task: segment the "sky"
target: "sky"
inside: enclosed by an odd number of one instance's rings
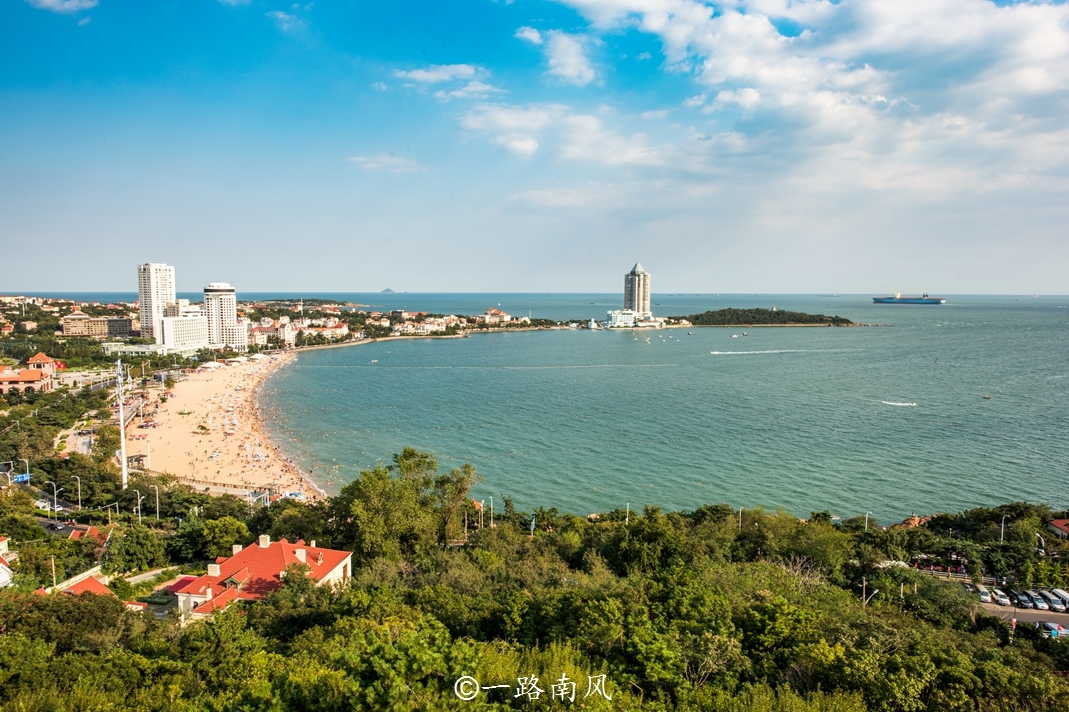
[[[606,292],[621,290],[624,273],[640,260],[660,292],[1069,294],[1069,6],[1064,2],[989,2],[985,0],[463,0],[324,0],[299,4],[263,0],[0,0],[0,291],[133,291],[139,262],[173,263],[180,292],[224,280],[245,291]]]

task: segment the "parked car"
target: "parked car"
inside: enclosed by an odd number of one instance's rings
[[[1066,612],[1066,607],[1063,601],[1057,596],[1049,591],[1041,590],[1038,592],[1048,605],[1050,610],[1061,613]]]
[[[34,506],[37,509],[42,510],[46,510],[46,511],[50,510],[51,503],[44,499],[35,501]]]
[[[1057,623],[1046,621],[1036,622],[1035,626],[1041,631],[1043,637],[1046,638],[1061,637],[1069,634],[1069,630],[1067,630]]]
[[[1032,599],[1035,609],[1040,610],[1050,610],[1050,607],[1042,596],[1036,590],[1028,590],[1023,593]]]
[[[1004,592],[997,588],[993,588],[990,593],[992,602],[1002,606],[1008,606],[1012,604],[1009,598]]]
[[[1061,589],[1056,588],[1052,590],[1053,594],[1062,600],[1063,604],[1069,608],[1069,592]]]
[[[1011,590],[1007,593],[1016,607],[1030,609],[1035,608],[1033,600],[1021,591]]]
[[[978,593],[980,601],[983,603],[990,603],[992,599],[989,591],[984,585],[980,584],[975,584],[975,591]]]

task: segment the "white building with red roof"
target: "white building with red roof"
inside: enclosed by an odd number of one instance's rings
[[[268,535],[261,535],[256,543],[245,548],[235,544],[233,556],[227,558],[221,557],[213,564],[209,564],[207,573],[190,581],[174,592],[177,597],[181,615],[197,617],[207,616],[237,600],[257,600],[280,588],[285,571],[290,565],[301,564],[308,566],[308,575],[319,585],[332,585],[344,582],[351,577],[351,552],[316,547],[314,540],[308,545],[302,539],[293,544],[284,539],[272,543]]]
[[[1047,529],[1056,535],[1060,539],[1064,539],[1069,538],[1069,520],[1063,519],[1054,519],[1047,523]]]
[[[0,537],[0,588],[10,586],[13,580],[14,572],[11,563],[14,558],[8,548],[9,539],[6,537]]]

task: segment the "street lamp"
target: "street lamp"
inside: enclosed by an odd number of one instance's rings
[[[865,530],[867,533],[868,527],[869,516],[873,513],[870,511],[865,514]]]
[[[62,491],[63,488],[57,488],[57,484],[51,481],[46,481],[45,484],[52,484],[54,492],[53,513],[54,520],[58,521],[57,513],[58,505],[58,491]]]
[[[77,480],[77,487],[78,507],[79,512],[82,508],[81,501],[80,476],[72,475],[72,479],[73,478]]]
[[[862,590],[862,600],[863,606],[867,606],[867,605],[875,595],[879,593],[880,589],[876,589],[870,594],[866,596],[867,588],[867,578],[863,576]]]
[[[738,527],[740,531],[742,527],[742,516],[744,507],[740,506],[738,522]]]
[[[1011,515],[1004,515],[1001,520],[1001,524],[1000,543],[1004,543],[1005,523],[1006,519]]]
[[[25,474],[30,474],[30,471],[28,459],[20,458],[19,461],[26,463],[26,467],[24,475]]]
[[[159,519],[159,487],[153,484],[152,486],[155,490],[156,517],[157,522]]]
[[[142,519],[141,506],[141,502],[145,497],[141,496],[138,490],[134,489],[133,491],[137,497],[137,501],[138,521],[140,525]]]

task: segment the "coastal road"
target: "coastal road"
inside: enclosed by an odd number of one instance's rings
[[[1069,613],[1059,613],[1048,611],[1015,608],[1011,606],[1000,606],[996,604],[989,604],[981,603],[980,605],[988,612],[1009,621],[1015,616],[1019,624],[1024,623],[1033,623],[1039,621],[1047,621],[1057,623],[1064,627],[1069,628]]]

